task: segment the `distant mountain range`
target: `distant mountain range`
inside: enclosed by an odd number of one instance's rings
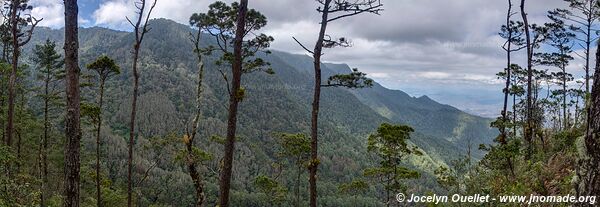
[[[480,158],[484,153],[477,150],[479,144],[490,144],[498,131],[489,127],[491,120],[466,113],[448,105],[441,104],[425,96],[412,97],[402,91],[388,89],[376,83],[372,88],[360,89],[323,88],[320,125],[321,141],[321,172],[325,181],[340,182],[361,174],[363,168],[374,164],[373,159],[366,151],[367,136],[374,131],[379,124],[385,122],[407,124],[416,129],[411,141],[425,152],[424,156],[410,160],[409,164],[417,167],[425,172],[430,172],[449,161],[467,153],[467,149],[471,146],[473,157]],[[243,82],[247,96],[240,106],[239,131],[243,144],[238,150],[245,155],[237,157],[236,163],[246,163],[235,168],[250,168],[253,163],[259,165],[258,161],[274,160],[272,132],[298,132],[308,134],[310,127],[310,105],[312,94],[312,57],[275,51],[270,55],[263,57],[272,64],[275,75],[256,73],[244,75]],[[141,91],[139,113],[139,133],[146,138],[184,131],[184,121],[188,120],[193,110],[197,68],[197,62],[188,38],[190,27],[169,20],[157,19],[150,22],[152,29],[143,43],[141,58]],[[83,66],[103,53],[117,60],[122,69],[122,74],[107,83],[107,107],[105,115],[109,126],[110,139],[124,138],[126,133],[132,81],[130,52],[133,38],[131,33],[95,27],[80,29],[81,66],[84,72],[89,73]],[[205,139],[199,141],[199,146],[209,146],[207,137],[217,134],[224,135],[226,124],[226,95],[225,83],[216,69],[215,55],[206,59],[206,87],[203,106],[203,120],[200,132]],[[39,44],[48,38],[62,44],[64,31],[45,28],[39,28],[25,50],[27,54],[35,44]],[[350,66],[343,64],[324,64],[324,79],[333,74],[350,72]],[[252,175],[244,170],[236,170],[235,178]],[[204,38],[203,45],[212,44],[212,39]],[[87,100],[92,100],[93,93],[87,89],[88,95]],[[218,155],[221,150],[211,149]]]

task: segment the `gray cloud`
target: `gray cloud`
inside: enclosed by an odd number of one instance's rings
[[[503,41],[496,33],[505,20],[507,0],[382,0],[385,10],[379,15],[366,14],[333,22],[329,28],[328,33],[335,37],[343,36],[353,40],[353,47],[333,49],[325,51],[324,61],[347,63],[371,74],[373,78],[392,88],[403,89],[416,94],[434,93],[433,85],[448,96],[437,96],[441,102],[458,103],[475,109],[478,102],[469,105],[459,101],[465,93],[459,90],[466,85],[484,88],[470,94],[468,100],[474,100],[473,96],[481,95],[481,99],[490,100],[489,90],[501,94],[495,76],[496,72],[504,69],[504,54],[500,48]],[[290,37],[295,36],[310,47],[314,44],[320,15],[314,10],[320,5],[312,0],[252,0],[249,5],[266,15],[270,24],[262,31],[275,37],[274,49],[297,53],[303,53],[302,49]],[[186,24],[190,15],[196,12],[205,12],[208,6],[213,0],[167,0],[159,2],[154,16],[168,18]],[[131,12],[131,8],[105,8],[99,7],[94,16],[95,23],[122,30],[124,16]],[[532,22],[540,24],[546,21],[546,11],[567,5],[561,0],[527,0],[526,9]],[[104,0],[101,5],[132,7],[131,0]],[[41,4],[50,8],[38,10],[51,17],[59,17],[63,14],[51,15],[51,4]],[[524,53],[515,53],[514,59],[518,63],[523,63]],[[518,11],[519,1],[513,0],[514,11]],[[570,70],[577,71],[579,67],[575,63]],[[34,0],[41,2],[56,2],[56,0]],[[514,18],[520,20],[518,13]],[[234,0],[225,0],[229,3]],[[489,105],[483,108],[489,109]]]

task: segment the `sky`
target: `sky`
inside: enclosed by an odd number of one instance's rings
[[[452,105],[458,108],[477,115],[493,117],[500,113],[503,96],[502,91],[502,82],[494,76],[506,66],[505,54],[501,48],[503,41],[498,35],[499,28],[505,22],[508,0],[380,0],[384,5],[384,10],[380,15],[364,14],[334,22],[329,25],[328,34],[334,37],[346,37],[352,41],[352,47],[331,49],[324,51],[323,61],[338,63],[345,63],[369,74],[369,76],[388,88],[402,90],[414,96],[426,95],[439,102]],[[275,38],[272,49],[301,54],[306,52],[291,38],[295,37],[307,45],[314,45],[318,31],[319,14],[315,11],[319,4],[313,0],[250,0],[249,7],[259,10],[267,17],[269,22],[262,32]],[[128,30],[129,26],[125,19],[126,16],[134,16],[134,0],[79,0],[80,25],[85,27],[98,26],[121,30]],[[205,11],[214,0],[159,0],[152,18],[165,18],[186,24],[191,14]],[[34,16],[44,18],[41,25],[60,29],[64,24],[62,0],[29,0],[34,7],[32,12]],[[558,7],[565,8],[566,4],[561,0],[527,0],[526,8],[531,22],[540,24],[547,21],[546,12]],[[567,69],[579,79],[583,73],[583,62],[579,57]],[[524,63],[524,52],[518,52],[513,57],[517,63]],[[512,0],[516,12],[520,1]],[[520,15],[516,14],[513,19],[520,20]]]

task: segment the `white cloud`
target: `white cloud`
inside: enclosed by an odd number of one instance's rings
[[[29,2],[33,7],[31,14],[36,18],[44,18],[39,24],[41,26],[45,26],[55,28],[61,28],[64,24],[64,9],[62,1],[58,0],[33,0]]]
[[[106,1],[99,6],[99,7],[92,15],[96,25],[101,25],[110,27],[116,29],[124,29],[128,24],[126,18],[127,16],[132,17],[134,13],[134,6],[133,1],[129,0],[113,0],[109,1]]]

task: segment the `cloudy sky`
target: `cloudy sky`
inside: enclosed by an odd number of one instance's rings
[[[389,88],[402,90],[414,96],[427,95],[440,102],[452,105],[469,112],[485,116],[495,116],[500,110],[502,97],[500,81],[494,75],[505,66],[505,55],[500,47],[503,41],[496,33],[505,20],[507,0],[381,0],[385,10],[379,15],[366,14],[335,22],[330,25],[329,34],[334,37],[346,37],[352,40],[353,47],[325,51],[324,59],[329,62],[346,63],[368,73],[373,78]],[[270,21],[264,32],[275,37],[274,49],[297,53],[303,53],[302,49],[291,39],[293,35],[306,44],[314,43],[317,33],[319,16],[315,10],[318,6],[314,0],[250,0],[249,6],[263,12]],[[129,29],[124,16],[133,16],[133,0],[79,0],[81,25],[85,27],[99,26],[122,30]],[[196,12],[206,12],[207,6],[215,0],[159,0],[153,17],[167,18],[186,24],[190,15]],[[41,25],[57,28],[62,27],[64,22],[62,0],[30,0],[35,9],[31,12],[36,16],[45,18]],[[533,23],[542,23],[546,21],[546,11],[559,7],[566,7],[562,0],[528,0],[527,10]],[[581,77],[582,67],[581,60],[576,60],[569,69],[577,77]],[[523,61],[524,54],[515,54],[517,61]],[[520,19],[520,15],[515,15],[515,19]]]

